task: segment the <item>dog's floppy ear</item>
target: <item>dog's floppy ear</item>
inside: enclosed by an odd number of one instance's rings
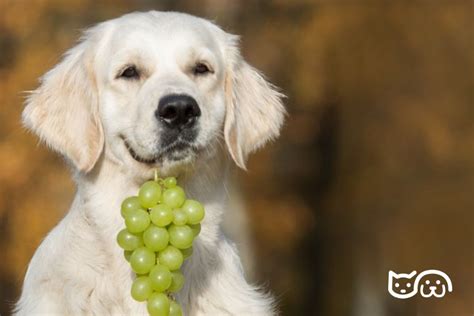
[[[42,77],[39,87],[31,93],[26,102],[26,106],[22,115],[23,124],[38,135],[49,146],[67,157],[79,171],[86,172],[91,170],[100,156],[104,143],[104,136],[98,113],[98,102],[97,89],[92,65],[93,61],[93,54],[92,45],[87,39],[83,39],[78,45],[67,52],[62,61]]]
[[[246,161],[249,154],[263,145],[268,141],[277,137],[283,122],[285,111],[282,102],[283,95],[277,91],[275,86],[266,81],[264,77],[255,69],[245,62],[241,56],[237,44],[238,40],[237,36],[230,36],[227,54],[228,62],[226,78],[226,91],[227,107],[224,128],[224,133],[226,144],[231,155],[236,164],[242,169],[246,169]]]

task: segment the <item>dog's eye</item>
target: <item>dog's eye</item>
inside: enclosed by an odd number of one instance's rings
[[[139,78],[139,75],[138,71],[135,66],[129,66],[120,73],[119,77],[130,79],[134,79]]]
[[[203,75],[211,72],[211,71],[208,66],[203,63],[197,63],[193,68],[193,73],[196,75]]]

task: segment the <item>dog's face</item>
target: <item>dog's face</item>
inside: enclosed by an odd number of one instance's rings
[[[225,87],[224,83],[225,65],[222,46],[218,31],[196,19],[178,19],[161,14],[155,18],[159,23],[152,24],[133,17],[128,17],[118,24],[103,52],[99,79],[102,92],[99,107],[107,142],[116,158],[122,160],[135,159],[126,164],[160,165],[163,169],[176,164],[190,163],[201,155],[212,153],[221,134],[225,113]]]
[[[100,24],[86,32],[83,41],[69,52],[61,63],[44,76],[41,86],[29,98],[23,116],[26,126],[34,131],[53,148],[66,155],[81,172],[90,172],[101,154],[118,163],[141,172],[157,167],[163,170],[173,170],[193,163],[198,159],[209,159],[218,153],[220,139],[224,139],[231,156],[239,166],[243,168],[248,154],[278,134],[283,118],[281,95],[241,58],[236,43],[236,37],[226,33],[208,21],[185,14],[151,12],[131,14]]]

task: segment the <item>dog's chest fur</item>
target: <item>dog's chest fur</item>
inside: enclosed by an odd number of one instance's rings
[[[31,315],[31,310],[37,314],[60,315],[147,315],[145,303],[136,302],[131,298],[130,291],[133,274],[128,263],[123,257],[123,252],[116,243],[116,236],[124,224],[120,214],[120,204],[125,197],[136,194],[139,186],[121,170],[109,164],[95,176],[81,180],[73,205],[65,218],[47,237],[38,249],[32,260],[25,280],[23,294],[17,306],[21,312],[16,315]],[[227,199],[225,175],[220,173],[215,179],[201,176],[183,181],[187,192],[205,205],[206,213],[201,232],[193,245],[194,253],[183,265],[183,270],[186,280],[184,287],[177,297],[186,315],[272,315],[272,299],[247,283],[244,277],[236,249],[222,234],[220,223]]]
[[[76,250],[70,254],[78,264],[72,265],[68,263],[64,265],[64,279],[69,273],[72,277],[70,290],[75,293],[63,293],[67,296],[71,295],[75,297],[70,303],[77,306],[72,308],[88,314],[98,314],[98,310],[103,310],[103,316],[110,313],[120,315],[146,315],[146,304],[133,301],[130,294],[131,283],[134,277],[128,262],[124,259],[122,250],[117,246],[115,236],[125,226],[120,213],[120,203],[126,196],[136,195],[139,186],[115,172],[111,174],[101,174],[94,181],[79,189],[76,199],[70,212],[58,229],[63,230],[72,236],[64,238],[70,242],[64,244],[65,252],[70,252],[67,248],[71,243],[70,239],[78,241]],[[180,296],[184,310],[189,303],[189,291],[195,282],[199,283],[203,271],[208,269],[199,256],[204,254],[209,257],[211,251],[215,251],[217,242],[222,200],[225,195],[221,182],[220,189],[215,190],[219,198],[207,196],[206,213],[202,231],[194,246],[195,251],[192,257],[188,259],[183,268],[186,279],[186,287],[181,291]],[[191,182],[186,190],[199,194]],[[93,310],[87,311],[87,306],[93,306]],[[107,180],[110,176],[114,177],[113,181]],[[202,191],[203,184],[199,183]],[[74,271],[68,271],[73,267]],[[109,185],[114,182],[114,186]],[[204,187],[212,186],[209,184]]]

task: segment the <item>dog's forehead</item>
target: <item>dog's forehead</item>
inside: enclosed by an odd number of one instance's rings
[[[112,21],[115,25],[112,40],[113,45],[118,48],[125,45],[129,47],[134,44],[143,48],[145,45],[162,47],[166,45],[170,47],[187,45],[196,47],[201,46],[206,46],[208,47],[217,46],[217,28],[206,20],[185,14],[169,12],[149,12],[147,13],[135,13],[126,15],[118,19]]]

